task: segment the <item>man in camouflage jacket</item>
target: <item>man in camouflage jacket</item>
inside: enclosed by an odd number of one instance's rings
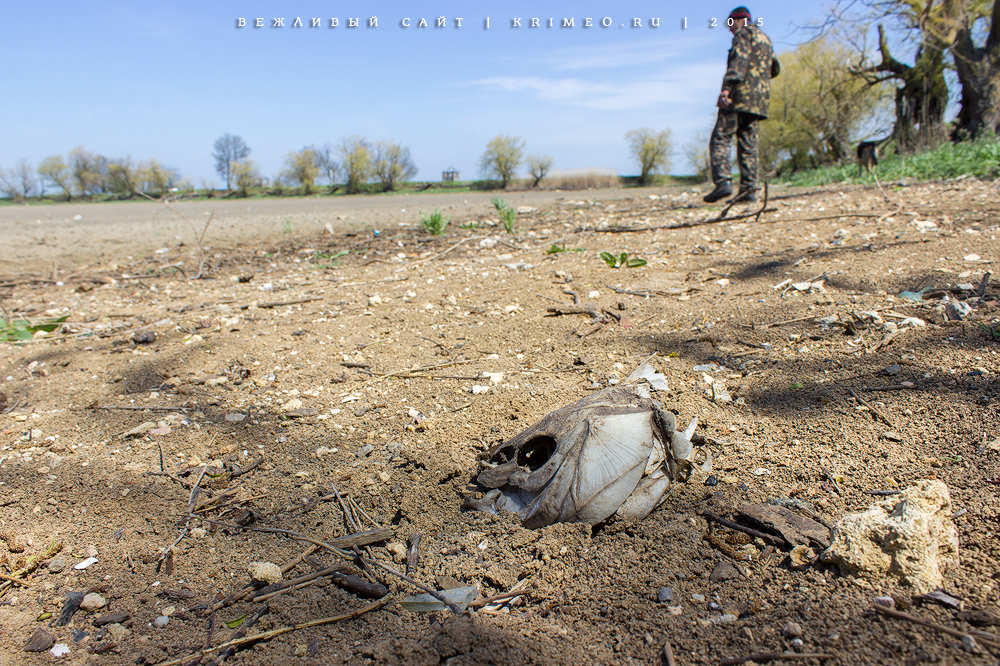
[[[771,78],[776,77],[780,70],[771,41],[752,20],[748,9],[738,6],[729,16],[729,29],[734,35],[728,58],[728,66],[718,101],[719,113],[710,139],[710,154],[714,191],[704,197],[705,202],[713,202],[732,194],[730,153],[733,134],[737,140],[737,155],[741,176],[739,193],[736,200],[750,202],[755,201],[758,185],[758,122],[768,116]]]

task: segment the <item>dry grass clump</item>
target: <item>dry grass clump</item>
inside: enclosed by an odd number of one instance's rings
[[[615,187],[620,185],[621,181],[617,173],[613,169],[589,168],[587,169],[565,170],[555,170],[541,181],[541,186],[547,189],[570,190],[597,189]]]

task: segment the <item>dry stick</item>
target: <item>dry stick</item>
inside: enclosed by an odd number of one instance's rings
[[[30,583],[27,581],[17,577],[7,575],[0,573],[0,579],[12,583],[27,587]]]
[[[118,410],[141,411],[156,411],[179,412],[184,412],[186,408],[176,407],[161,407],[139,406],[126,406],[96,405],[86,409],[103,410]]]
[[[311,302],[322,300],[324,299],[321,297],[310,297],[286,301],[268,302],[255,304],[258,309],[268,309]],[[252,304],[247,304],[239,306],[239,310],[246,310],[250,308]]]
[[[234,479],[244,475],[252,471],[261,465],[264,459],[262,454],[258,453],[255,461],[243,469],[236,468],[231,473],[230,480]]]
[[[855,399],[874,413],[890,427],[895,427],[895,425],[891,419],[883,412],[867,401],[852,389],[849,389],[849,392]]]
[[[511,590],[507,592],[481,599],[477,599],[470,604],[470,607],[480,607],[488,605],[498,601],[512,598],[520,596],[527,596],[532,590],[532,588],[528,587],[516,590]]]
[[[0,592],[4,591],[15,583],[27,586],[29,583],[20,581],[25,576],[31,574],[36,569],[45,561],[52,558],[64,547],[63,543],[53,544],[46,552],[32,560],[22,568],[13,572],[12,577],[4,577],[6,582],[0,583]]]
[[[970,635],[970,633],[961,631],[915,616],[892,609],[877,604],[872,607],[878,613],[930,628],[936,631],[961,639]],[[992,649],[1000,649],[1000,642],[996,642],[982,637],[977,637],[976,640],[983,645]]]
[[[237,638],[221,645],[205,649],[197,653],[182,658],[156,664],[153,666],[176,666],[195,656],[203,656],[215,651],[222,650],[253,642],[264,641],[298,630],[357,618],[364,614],[378,609],[387,604],[391,598],[388,594],[387,596],[371,604],[350,613],[319,619],[250,636]]]
[[[812,653],[772,652],[770,653],[759,653],[742,657],[728,658],[720,662],[720,666],[734,666],[751,661],[758,662],[785,660],[805,660],[816,659],[821,660],[834,659],[836,655],[825,653]]]
[[[217,600],[211,607],[212,614],[222,608],[230,606],[243,599],[256,590],[251,584],[228,596],[222,599]],[[295,558],[281,567],[282,575],[293,569],[307,557],[320,548],[316,545],[312,545],[307,548]]]
[[[380,373],[370,372],[362,370],[367,375],[379,377],[406,377],[413,376],[413,374],[446,367],[477,362],[482,359],[467,359],[467,360],[443,362],[439,364],[435,364],[408,369],[401,370],[396,372]]]
[[[343,545],[335,545],[315,539],[307,535],[290,530],[271,528],[234,525],[220,521],[208,520],[208,522],[230,528],[281,534],[300,540],[312,543],[347,559],[359,559],[363,564],[375,566],[387,572],[429,594],[449,607],[455,614],[460,615],[464,611],[456,605],[450,602],[438,591],[388,566],[373,558],[369,558],[346,551],[345,547],[364,545],[392,537],[392,531],[388,529],[374,530],[333,540]],[[363,535],[368,540],[357,539]]]
[[[444,251],[430,257],[420,260],[414,262],[409,265],[411,267],[415,267],[419,265],[433,260],[442,257],[463,244],[471,240],[476,240],[486,238],[483,236],[472,236],[464,239],[453,245]]]
[[[311,582],[318,578],[325,577],[342,570],[345,565],[335,565],[292,579],[287,580],[256,590],[257,594],[250,601],[258,602],[266,600],[276,593],[301,584],[307,582]]]
[[[188,503],[187,512],[187,517],[183,528],[174,542],[168,546],[164,548],[157,554],[156,561],[161,561],[171,552],[174,547],[178,545],[187,533],[189,529],[191,520],[195,517],[192,513],[199,489],[199,486],[207,471],[208,465],[203,465],[201,473],[191,490]]]
[[[247,618],[233,635],[233,639],[240,639],[244,637],[249,629],[258,622],[261,617],[269,612],[269,605],[265,603],[251,616]],[[218,666],[227,658],[235,653],[236,647],[224,647],[233,641],[231,640],[222,646],[219,646],[224,648],[209,664],[209,666]],[[199,654],[197,662],[193,662],[191,666],[201,661],[201,656]]]
[[[756,530],[725,519],[710,512],[702,512],[701,514],[706,520],[713,521],[719,524],[734,530],[739,531],[754,537],[759,538],[780,547],[789,545],[785,540],[779,537]]]
[[[346,504],[342,498],[335,484],[331,483],[330,485],[344,514],[345,519],[350,527],[356,532],[360,531],[360,528],[354,519]]]

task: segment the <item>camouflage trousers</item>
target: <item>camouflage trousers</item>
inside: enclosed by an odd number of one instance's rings
[[[754,114],[724,110],[720,109],[710,140],[710,155],[712,179],[716,185],[730,181],[732,173],[730,156],[733,135],[736,134],[737,148],[737,159],[741,174],[740,191],[759,189],[758,178],[758,131],[760,117]]]

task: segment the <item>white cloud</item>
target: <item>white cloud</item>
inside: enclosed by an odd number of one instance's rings
[[[533,96],[537,100],[593,109],[618,111],[642,109],[657,105],[672,105],[675,109],[678,104],[703,103],[706,98],[714,98],[721,82],[722,71],[720,64],[693,64],[667,69],[657,75],[635,80],[601,81],[572,77],[514,76],[483,78],[463,84],[482,88],[489,91],[523,93]]]

